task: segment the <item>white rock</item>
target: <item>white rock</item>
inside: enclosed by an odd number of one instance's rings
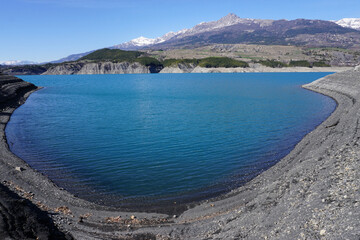
[[[25,170],[24,168],[20,167],[15,167],[15,170],[21,172]]]

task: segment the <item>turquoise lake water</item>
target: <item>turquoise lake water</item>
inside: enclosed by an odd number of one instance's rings
[[[20,76],[25,80],[45,88],[31,95],[25,104],[15,111],[6,129],[9,146],[14,153],[25,160],[34,168],[46,175],[57,184],[80,197],[103,204],[120,205],[131,202],[177,201],[181,202],[202,199],[226,192],[242,184],[271,166],[291,151],[300,140],[330,115],[337,105],[331,98],[300,88],[302,84],[311,82],[330,73],[238,73],[234,74],[156,74],[45,76]]]

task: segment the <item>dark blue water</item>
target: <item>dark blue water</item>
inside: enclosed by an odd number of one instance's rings
[[[45,88],[31,95],[27,102],[14,113],[6,129],[9,144],[12,151],[25,160],[33,167],[48,176],[56,183],[83,198],[108,204],[115,204],[140,198],[144,201],[162,200],[179,201],[202,198],[226,192],[248,180],[275,163],[289,152],[301,138],[327,118],[337,105],[332,99],[301,88],[302,84],[308,83],[328,74],[326,73],[241,73],[239,74],[167,74],[52,76],[22,76],[23,79]]]

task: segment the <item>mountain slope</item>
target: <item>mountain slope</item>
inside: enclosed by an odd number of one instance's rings
[[[343,27],[351,28],[355,29],[360,30],[360,18],[344,18],[338,21],[333,21],[337,24]]]
[[[85,52],[86,53],[73,54],[66,57],[62,58],[61,59],[50,62],[51,63],[61,63],[71,61],[75,61],[95,51],[96,50],[91,50],[93,51]]]
[[[177,32],[170,32],[160,37],[154,39],[142,37],[134,39],[128,42],[116,45],[110,48],[126,50],[137,50],[141,48],[146,46],[150,46],[168,41],[169,40],[178,39],[214,30],[241,23],[245,24],[249,24],[253,22],[259,23],[262,26],[266,26],[271,24],[274,20],[261,20],[253,19],[241,18],[234,14],[231,13],[226,16],[216,21],[206,22],[201,23],[189,29],[184,29]]]
[[[201,23],[189,29],[184,29],[177,32],[170,32],[160,37],[154,39],[142,37],[137,38],[130,41],[109,47],[110,49],[133,50],[139,50],[177,48],[190,47],[192,48],[210,44],[234,44],[238,43],[257,44],[267,44],[290,45],[303,46],[326,47],[360,48],[360,32],[355,29],[360,26],[359,19],[344,19],[334,22],[329,21],[298,19],[289,21],[287,20],[268,20],[241,18],[232,13],[216,21]],[[75,61],[88,54],[95,51],[71,55],[65,58],[51,62],[58,63],[68,61]]]
[[[251,20],[233,25],[180,38],[173,38],[165,42],[150,47],[153,48],[162,48],[166,49],[171,48],[194,47],[211,44],[234,44],[245,43],[249,44],[284,45],[294,45],[320,47],[333,47],[352,48],[350,47],[360,48],[360,32],[356,30],[342,27],[335,23],[327,21],[315,20],[298,19],[296,20],[280,20],[271,22],[264,24],[255,20]]]

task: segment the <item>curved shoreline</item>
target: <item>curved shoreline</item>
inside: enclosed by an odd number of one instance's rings
[[[5,125],[15,108],[4,110],[1,119],[2,127],[0,132],[2,136],[0,143],[0,180],[11,189],[35,203],[42,209],[54,214],[52,218],[59,227],[69,232],[76,238],[97,239],[108,238],[112,236],[121,236],[127,239],[145,237],[152,239],[193,239],[218,238],[222,239],[237,238],[257,239],[266,237],[291,239],[302,238],[319,238],[336,239],[346,236],[350,239],[358,239],[360,226],[356,220],[360,218],[360,213],[356,208],[359,198],[359,174],[355,167],[358,162],[354,156],[360,151],[357,142],[360,138],[358,131],[359,117],[357,113],[359,109],[357,101],[360,97],[360,72],[348,71],[325,77],[303,87],[331,97],[337,101],[338,106],[331,116],[309,134],[284,158],[275,165],[246,184],[228,194],[226,198],[203,203],[188,210],[179,216],[171,217],[164,214],[121,212],[76,198],[69,193],[60,189],[48,179],[31,168],[22,160],[13,155],[8,149],[4,135]],[[336,177],[340,170],[351,177],[350,181],[343,183],[342,179]],[[24,171],[16,171],[16,167],[24,168]],[[349,189],[348,193],[334,194]]]

